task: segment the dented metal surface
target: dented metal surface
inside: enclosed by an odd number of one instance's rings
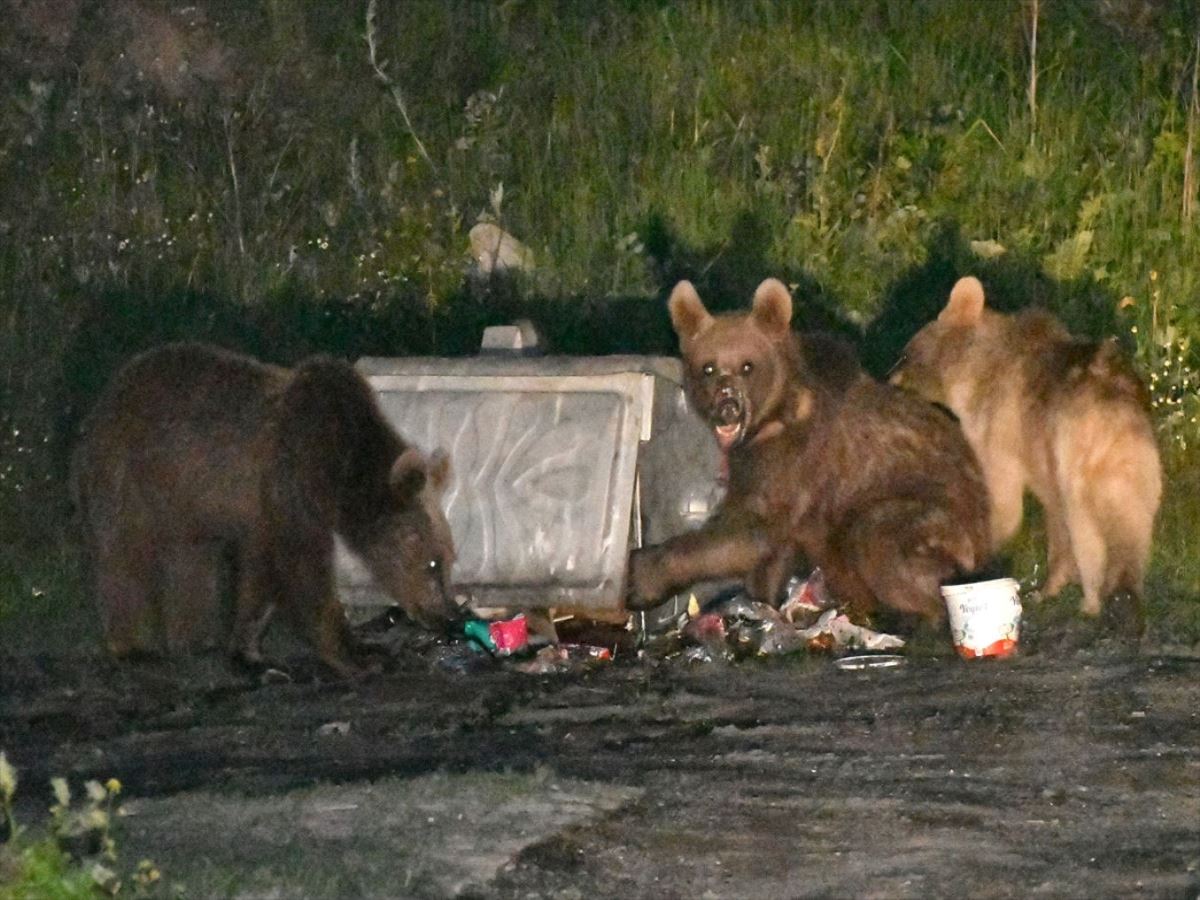
[[[443,502],[456,544],[455,584],[477,605],[621,610],[629,546],[659,541],[703,522],[719,500],[718,449],[704,425],[690,412],[683,395],[680,361],[661,357],[599,357],[362,359],[357,366],[377,391],[383,412],[406,438],[428,452],[440,447],[451,455],[452,477]],[[339,590],[350,608],[385,604],[360,563],[338,547]]]

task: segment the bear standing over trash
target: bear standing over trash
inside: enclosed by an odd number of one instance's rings
[[[333,588],[334,532],[363,559],[378,582],[418,621],[435,627],[459,618],[448,581],[455,550],[438,500],[448,478],[448,461],[438,453],[431,460],[410,446],[385,421],[369,384],[347,364],[325,357],[310,358],[291,371],[200,343],[169,344],[135,357],[114,378],[89,416],[73,461],[73,482],[108,647],[114,654],[176,652],[216,641],[227,629],[220,603],[223,585],[235,581],[230,649],[236,660],[262,666],[259,642],[271,613],[279,609],[330,668],[344,677],[361,673],[349,629]]]
[[[677,284],[668,303],[685,366],[686,387],[694,409],[710,424],[729,464],[728,494],[703,528],[635,552],[631,558],[628,605],[634,609],[650,607],[680,589],[699,581],[742,578],[752,599],[777,603],[786,580],[801,561],[821,567],[833,597],[858,618],[881,606],[937,624],[946,615],[939,585],[987,564],[990,550],[988,497],[980,467],[954,420],[935,406],[868,377],[850,349],[834,339],[795,335],[791,330],[792,301],[785,285],[769,278],[756,289],[751,312],[711,316],[688,281]]]

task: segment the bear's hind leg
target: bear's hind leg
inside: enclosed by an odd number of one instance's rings
[[[156,567],[155,554],[151,542],[141,540],[135,535],[121,534],[97,550],[93,559],[97,597],[106,647],[116,657],[144,654],[156,655],[162,652],[161,621],[154,575]]]
[[[171,654],[199,649],[212,650],[227,630],[221,598],[221,569],[224,562],[221,545],[212,541],[179,543],[163,553],[162,617],[166,648]]]
[[[1108,554],[1103,530],[1082,497],[1072,499],[1066,513],[1072,549],[1080,572],[1083,594],[1080,611],[1091,618],[1099,615],[1105,587]]]
[[[917,498],[900,498],[873,505],[869,510],[850,514],[847,525],[838,536],[841,557],[879,602],[900,613],[918,616],[933,626],[939,626],[945,618],[945,605],[940,590],[942,583],[982,563],[962,529],[957,527],[946,509]]]
[[[1048,576],[1043,588],[1043,594],[1047,597],[1054,597],[1068,585],[1080,582],[1080,573],[1072,550],[1070,533],[1065,515],[1060,501],[1056,499],[1050,503],[1042,502],[1048,543]]]

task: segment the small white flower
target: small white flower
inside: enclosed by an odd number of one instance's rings
[[[89,799],[96,804],[106,800],[107,794],[103,786],[98,781],[90,780],[85,783],[85,789]]]
[[[6,801],[10,801],[15,792],[18,781],[16,771],[8,761],[5,753],[0,750],[0,794]]]
[[[61,777],[53,777],[50,781],[51,787],[55,798],[59,805],[65,808],[70,806],[71,798],[71,794],[69,786],[66,780]]]

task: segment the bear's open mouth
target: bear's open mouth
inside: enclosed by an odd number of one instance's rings
[[[715,436],[722,450],[726,452],[744,439],[748,417],[746,405],[742,396],[732,388],[723,388],[718,394],[713,405],[711,421]]]
[[[714,432],[719,445],[723,451],[727,451],[737,444],[741,439],[743,431],[743,424],[739,421],[733,423],[714,426]]]

